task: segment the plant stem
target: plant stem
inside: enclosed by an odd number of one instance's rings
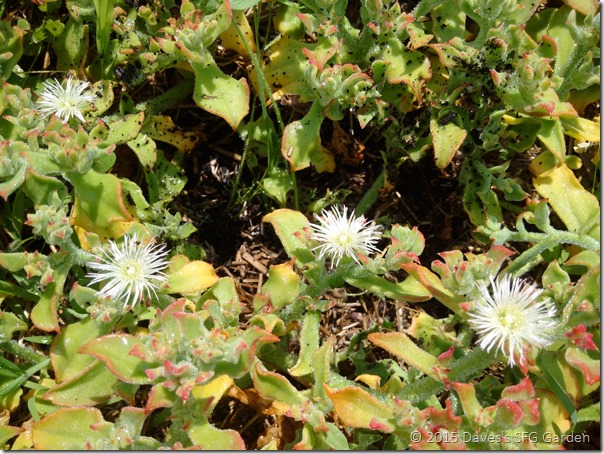
[[[145,111],[147,117],[158,114],[177,105],[194,90],[194,79],[190,78],[185,78],[179,83],[162,94],[147,101],[142,102],[136,105],[135,109],[138,111]]]
[[[14,355],[20,359],[24,361],[29,365],[37,364],[42,361],[47,357],[37,352],[31,348],[24,345],[19,344],[16,340],[8,340],[10,341],[0,342],[0,351]]]
[[[371,187],[367,191],[357,205],[355,212],[356,215],[364,215],[368,211],[378,198],[378,190],[384,186],[385,173],[382,169],[382,171],[373,183]]]
[[[585,249],[597,251],[600,247],[599,242],[590,236],[586,235],[582,235],[574,232],[558,231],[556,230],[550,233],[535,233],[511,232],[505,241],[529,242],[533,242],[537,243],[518,256],[511,264],[508,268],[508,272],[513,274],[517,273],[544,251],[560,244],[570,244],[577,245]]]

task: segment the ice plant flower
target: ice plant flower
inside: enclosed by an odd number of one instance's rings
[[[137,236],[126,235],[120,247],[113,241],[109,241],[109,247],[103,250],[101,255],[95,256],[95,261],[90,261],[85,265],[96,272],[88,272],[87,277],[92,278],[91,284],[107,281],[99,294],[124,302],[124,309],[131,300],[134,307],[145,295],[149,299],[152,294],[156,296],[156,287],[167,279],[162,271],[169,263],[165,260],[168,253],[165,249],[165,244],[157,245],[151,242],[145,244],[137,242]]]
[[[349,217],[347,212],[348,208],[344,206],[343,208],[333,207],[329,210],[322,210],[321,216],[317,216],[318,224],[311,223],[312,232],[310,238],[321,243],[312,250],[319,250],[319,260],[326,256],[330,258],[332,268],[337,266],[343,257],[350,257],[360,264],[357,254],[366,254],[379,251],[374,244],[381,238],[381,228],[372,221],[367,221],[364,216],[356,217],[353,212]]]
[[[470,313],[469,323],[480,337],[479,344],[480,348],[489,352],[494,348],[508,356],[508,364],[514,366],[517,357],[520,365],[525,365],[523,346],[542,348],[546,347],[552,343],[553,330],[556,324],[555,317],[556,311],[548,299],[537,301],[543,290],[518,278],[512,279],[507,275],[497,282],[491,275],[491,292],[485,284],[479,286],[482,298],[477,301]]]
[[[90,86],[88,82],[82,81],[69,77],[66,82],[64,87],[57,79],[47,80],[43,83],[43,89],[39,94],[39,98],[37,102],[39,110],[47,116],[54,114],[66,123],[72,117],[76,117],[83,122],[85,121],[81,110],[89,104],[97,99],[90,90]]]

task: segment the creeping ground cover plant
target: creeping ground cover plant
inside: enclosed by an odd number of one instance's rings
[[[16,0],[0,4],[0,442],[5,450],[307,449],[311,450],[600,449],[600,6],[596,0],[166,0]]]

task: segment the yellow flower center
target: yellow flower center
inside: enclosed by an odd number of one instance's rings
[[[348,233],[345,233],[343,232],[338,235],[338,243],[341,245],[346,245],[350,243],[350,237]]]
[[[513,331],[517,329],[523,325],[525,321],[524,322],[522,311],[518,310],[515,307],[511,308],[508,307],[501,310],[498,315],[498,319],[501,326],[511,331]]]
[[[124,263],[122,267],[122,271],[126,279],[132,280],[136,279],[140,277],[143,271],[142,267],[140,263],[136,261],[129,261]]]

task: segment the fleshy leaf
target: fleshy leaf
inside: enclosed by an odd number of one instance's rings
[[[433,369],[437,365],[438,361],[436,357],[428,353],[419,347],[405,334],[401,332],[394,332],[390,333],[369,333],[368,340],[391,353],[400,358],[408,364],[416,368],[431,377],[438,380],[438,376]]]
[[[196,260],[188,263],[177,271],[167,276],[167,287],[170,294],[179,293],[185,295],[190,294],[207,289],[218,281],[218,277],[216,274],[213,266],[205,262]]]
[[[94,425],[105,421],[99,409],[93,408],[67,408],[58,410],[45,418],[33,424],[32,431],[32,437],[35,449],[40,450],[81,450],[86,447],[86,443],[98,439],[102,435],[91,427]]]
[[[195,148],[200,139],[199,135],[194,132],[181,130],[173,121],[171,117],[163,115],[155,115],[146,120],[141,130],[141,134],[137,138],[148,136],[148,138],[170,144],[183,153],[187,153]],[[140,160],[141,156],[139,152],[137,154]]]
[[[34,325],[40,330],[49,332],[53,331],[57,332],[61,330],[58,323],[57,310],[57,303],[63,292],[62,284],[61,286],[55,281],[48,284],[38,302],[34,307],[31,314],[31,319]]]
[[[322,108],[319,102],[314,102],[308,113],[300,120],[293,121],[287,125],[284,131],[282,140],[281,151],[282,155],[290,164],[290,171],[295,172],[306,168],[313,164],[319,172],[333,172],[335,169],[335,161],[333,155],[321,144],[320,131],[321,125],[325,117],[322,112]]]
[[[565,358],[566,360],[571,366],[580,371],[584,378],[586,384],[591,385],[600,381],[600,360],[591,358],[587,353],[575,347],[566,349]]]
[[[221,43],[225,48],[234,50],[241,55],[247,58],[249,58],[248,52],[245,45],[241,41],[234,24],[238,26],[249,48],[254,53],[256,50],[253,31],[249,23],[243,10],[247,9],[260,1],[258,0],[250,0],[242,1],[231,1],[232,15],[232,22],[228,29],[220,34]],[[237,6],[246,3],[250,5],[242,8]]]
[[[134,139],[138,136],[143,124],[145,116],[145,112],[139,112],[141,113],[128,115],[108,125],[109,129],[109,133],[105,141],[111,144],[122,144]]]
[[[289,381],[282,376],[274,372],[264,370],[258,363],[255,368],[253,377],[255,389],[263,396],[286,404],[292,407],[300,405],[306,400],[293,386]]]
[[[192,64],[196,79],[195,87],[193,97],[198,106],[207,111],[222,118],[235,130],[249,111],[250,92],[246,79],[242,79],[236,80],[222,72],[214,61],[204,63],[192,62]],[[205,58],[212,59],[209,55]]]
[[[88,355],[78,353],[79,347],[94,339],[107,333],[109,328],[107,325],[101,325],[91,318],[88,318],[79,322],[71,324],[65,327],[59,335],[57,335],[51,346],[50,355],[54,370],[57,383],[68,380],[80,374],[92,364],[96,360]]]
[[[374,276],[358,277],[348,276],[345,278],[346,282],[359,288],[367,290],[377,295],[398,300],[410,302],[421,302],[430,299],[431,295],[427,289],[413,277],[409,276],[401,282],[393,282],[379,276]]]
[[[71,216],[72,224],[79,226],[88,231],[96,233],[100,236],[113,238],[121,236],[126,232],[133,218],[126,208],[121,181],[113,174],[101,174],[91,169],[84,174],[70,173],[68,177],[75,190],[75,199],[74,208]]]
[[[441,169],[447,167],[463,143],[467,135],[467,131],[453,123],[449,123],[441,127],[436,120],[430,120],[430,128],[433,142],[436,165]]]
[[[24,430],[23,428],[11,426],[4,425],[0,427],[0,446],[4,446],[7,441],[16,436]]]
[[[438,276],[423,266],[413,263],[407,263],[400,266],[420,283],[436,298],[450,309],[457,313],[460,310],[458,305],[465,300],[462,296],[456,295],[451,292],[443,285]]]
[[[293,302],[298,297],[300,286],[300,280],[298,274],[293,269],[293,258],[292,261],[271,267],[269,271],[269,276],[262,288],[262,294],[268,296],[271,306],[277,310]],[[259,310],[261,307],[255,307],[254,310]]]
[[[127,334],[112,334],[97,338],[89,342],[79,349],[79,353],[91,355],[105,363],[109,370],[121,380],[127,383],[146,384],[151,383],[144,370],[160,366],[159,363],[152,362],[152,355],[140,341],[134,336]],[[149,358],[148,362],[142,358]],[[136,350],[136,355],[131,353]]]
[[[314,359],[315,354],[319,348],[319,332],[321,315],[320,311],[312,310],[305,313],[302,328],[300,334],[300,351],[298,360],[294,367],[289,369],[289,373],[295,377],[299,377],[310,374],[315,370]]]
[[[187,432],[191,441],[202,449],[207,450],[230,450],[245,450],[245,443],[238,432],[230,429],[226,430],[222,430],[217,428],[206,421],[200,421],[192,424]]]
[[[59,406],[94,406],[108,401],[111,396],[115,394],[115,386],[119,381],[107,368],[103,363],[97,360],[93,364],[78,375],[74,376],[58,385],[52,388],[44,394],[44,398]]]
[[[315,259],[314,255],[309,248],[307,244],[305,231],[309,228],[309,224],[308,220],[302,213],[288,209],[278,209],[264,216],[262,221],[271,223],[285,250],[289,256],[296,258],[296,263],[300,266]]]
[[[586,233],[599,241],[600,225],[600,209],[597,197],[583,187],[570,168],[563,164],[539,174],[533,180],[535,188],[542,197],[548,198],[549,204],[564,223],[569,231]]]
[[[395,429],[389,421],[393,417],[393,409],[385,405],[365,391],[357,387],[351,386],[336,390],[331,389],[328,385],[323,385],[328,396],[333,402],[335,411],[342,422],[350,427],[374,429],[378,423],[381,431],[389,432]]]
[[[425,82],[431,78],[432,74],[428,58],[421,51],[408,51],[402,41],[398,39],[390,39],[384,47],[383,54],[383,60],[387,65],[385,75],[388,82],[392,84],[404,83],[410,87],[419,105],[422,101],[422,87]]]

